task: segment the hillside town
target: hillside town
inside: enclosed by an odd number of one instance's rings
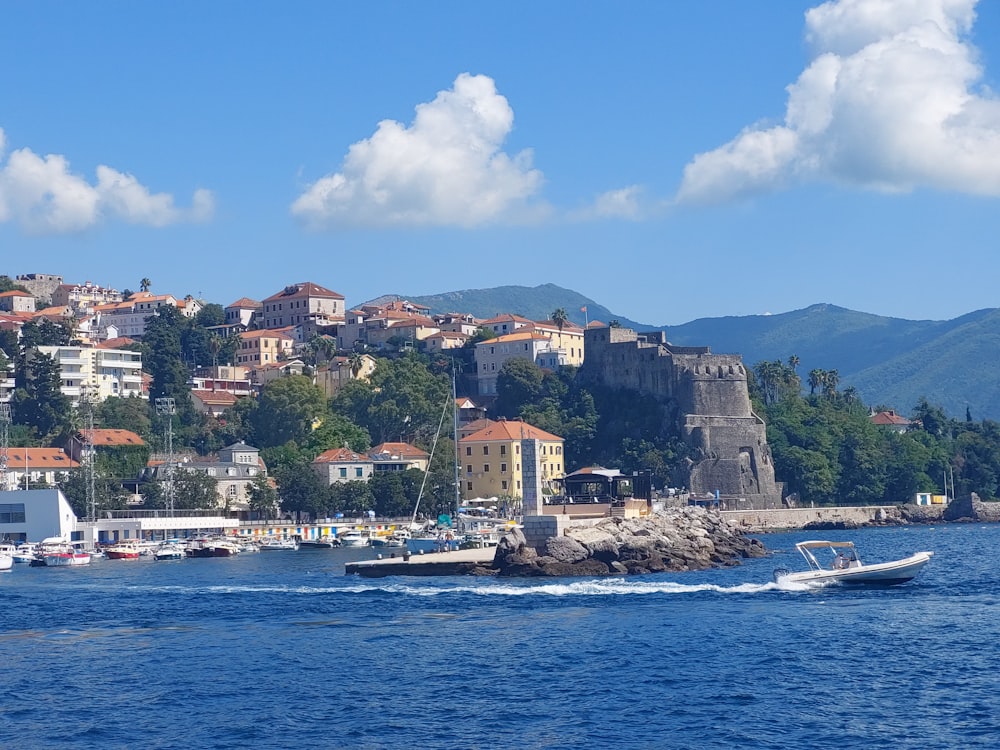
[[[0,297],[0,411],[5,441],[0,447],[0,489],[61,486],[86,461],[88,452],[129,455],[128,465],[135,475],[117,474],[133,487],[127,503],[139,507],[147,501],[140,492],[174,466],[215,479],[217,506],[235,514],[251,515],[251,487],[269,473],[257,447],[237,442],[205,455],[177,445],[177,456],[168,456],[164,439],[150,446],[134,430],[79,425],[68,434],[48,432],[59,444],[31,445],[31,438],[45,439],[44,428],[20,431],[26,445],[15,445],[12,427],[30,424],[14,396],[18,388],[31,390],[31,361],[48,357],[58,372],[59,390],[74,411],[81,414],[112,399],[152,401],[159,415],[170,400],[142,357],[150,324],[171,309],[187,320],[203,322],[212,361],[186,362],[186,390],[192,409],[204,420],[222,421],[241,399],[255,399],[270,382],[303,375],[331,399],[349,382],[370,379],[378,358],[417,351],[436,356],[470,352],[476,370],[461,379],[469,394],[454,397],[457,433],[464,456],[496,456],[495,461],[467,465],[460,487],[462,500],[521,497],[523,480],[517,442],[527,437],[541,441],[543,487],[554,494],[556,481],[566,473],[563,439],[529,424],[486,419],[487,407],[496,397],[498,374],[510,358],[523,358],[549,370],[584,362],[584,329],[556,310],[551,320],[533,321],[507,311],[485,320],[463,312],[436,313],[402,299],[348,308],[343,295],[312,281],[287,284],[261,301],[242,296],[221,308],[189,294],[154,293],[150,279],[141,280],[138,291],[112,289],[87,281],[70,283],[60,275],[33,273],[10,277]],[[363,451],[339,444],[326,447],[310,463],[325,484],[367,481],[375,474],[428,469],[429,453],[405,439],[380,442]],[[25,338],[40,331],[69,332],[57,343],[50,339],[29,347]]]

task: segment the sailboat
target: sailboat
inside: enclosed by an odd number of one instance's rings
[[[424,475],[411,518],[410,527],[410,535],[405,541],[407,551],[411,554],[421,554],[457,550],[459,541],[452,527],[450,517],[439,517],[437,524],[430,527],[426,524],[418,524],[416,520],[435,451],[449,406],[453,412],[453,437],[455,450],[454,467],[455,512],[457,517],[461,496],[458,454],[458,417],[456,405],[456,376],[453,368],[450,399],[445,402],[430,453],[428,468]]]

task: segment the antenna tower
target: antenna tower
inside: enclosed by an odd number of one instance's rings
[[[86,483],[86,504],[89,520],[97,521],[95,482],[95,472],[96,464],[94,452],[94,395],[92,389],[86,385],[81,388],[80,404],[84,411],[85,428],[83,453]]]
[[[166,417],[165,432],[165,439],[168,457],[165,468],[166,478],[165,485],[167,510],[170,516],[174,516],[174,472],[175,466],[172,435],[173,431],[173,416],[176,412],[176,403],[174,398],[165,397],[155,399],[156,414]]]
[[[9,482],[9,470],[8,466],[9,452],[9,427],[11,420],[11,412],[9,403],[0,403],[0,491],[10,489]]]

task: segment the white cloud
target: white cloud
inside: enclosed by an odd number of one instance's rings
[[[608,219],[640,220],[646,212],[641,202],[643,189],[636,184],[622,189],[608,191],[598,196],[591,205],[582,210],[570,213],[569,217],[574,220],[581,221]]]
[[[5,135],[0,128],[0,222],[17,221],[26,231],[38,233],[61,233],[81,231],[96,225],[109,218],[114,218],[130,223],[159,227],[183,221],[203,221],[211,216],[213,200],[210,191],[196,191],[193,208],[188,210],[177,208],[171,195],[165,193],[153,194],[132,176],[102,165],[97,168],[97,184],[91,184],[85,178],[71,172],[69,162],[61,155],[40,156],[26,148],[13,150],[4,164]]]
[[[975,48],[966,40],[975,19],[976,0],[832,0],[806,12],[806,37],[815,52],[810,65],[789,88],[784,123],[773,127],[751,126],[723,147],[696,156],[687,166],[676,199],[681,202],[713,202],[775,189],[797,182],[830,181],[888,191],[907,191],[921,187],[1000,196],[1000,101],[990,91],[981,89],[982,73]]]
[[[469,227],[503,220],[520,221],[534,220],[545,212],[545,206],[533,201],[543,182],[542,173],[532,167],[532,152],[525,150],[512,157],[500,150],[513,125],[513,110],[488,76],[459,74],[450,90],[439,92],[433,101],[417,105],[415,118],[409,127],[392,120],[381,121],[372,137],[351,145],[340,171],[315,181],[292,205],[291,212],[313,227],[449,225]]]

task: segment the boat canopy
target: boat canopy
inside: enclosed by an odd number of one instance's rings
[[[853,549],[855,546],[853,542],[849,541],[804,541],[796,544],[796,548],[803,549],[838,548],[849,548]]]

